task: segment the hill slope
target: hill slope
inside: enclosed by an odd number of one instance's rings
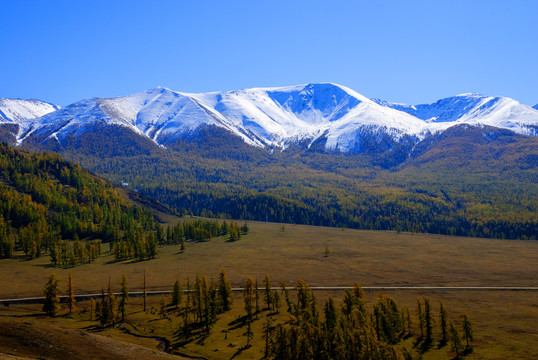
[[[0,144],[0,257],[10,257],[15,249],[20,249],[32,257],[38,257],[52,245],[63,239],[85,238],[109,241],[114,240],[118,232],[132,228],[153,229],[154,221],[151,212],[133,206],[117,194],[109,182],[96,178],[80,167],[64,160],[58,155],[45,153],[39,154],[30,154]]]

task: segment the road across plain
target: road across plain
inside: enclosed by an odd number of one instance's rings
[[[438,291],[538,291],[538,287],[489,286],[448,286],[444,287],[438,286],[365,286],[361,288],[365,291],[402,290],[415,290]],[[0,305],[8,306],[11,304],[36,304],[43,303],[44,297],[31,297],[27,298],[0,299]],[[352,290],[354,287],[346,286],[311,286],[310,289],[314,291],[339,291]],[[80,301],[88,300],[91,298],[99,298],[103,296],[102,292],[91,294],[75,295],[75,300]],[[171,293],[170,289],[165,291],[146,291],[147,296],[157,296],[163,294],[167,295]],[[142,297],[144,292],[138,291],[136,292],[129,292],[129,297]],[[244,288],[232,288],[232,292],[242,292]],[[64,303],[68,296],[61,296],[60,301]],[[285,287],[285,289],[293,291],[297,287]],[[271,290],[281,290],[281,287],[271,287]],[[121,295],[116,291],[115,296]],[[258,290],[265,290],[265,288],[258,288]]]

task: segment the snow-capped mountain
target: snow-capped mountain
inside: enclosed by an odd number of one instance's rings
[[[345,152],[359,148],[361,135],[364,131],[389,133],[396,140],[405,135],[420,136],[426,123],[422,120],[405,113],[384,107],[345,87],[328,83],[303,85],[283,88],[260,88],[218,93],[194,94],[181,93],[161,87],[128,96],[105,99],[94,98],[78,102],[34,120],[22,122],[18,144],[32,137],[55,139],[61,142],[68,135],[79,134],[92,128],[95,124],[125,127],[142,136],[148,137],[157,144],[165,146],[176,139],[194,131],[201,126],[216,126],[230,131],[251,145],[262,147],[276,147],[285,148],[291,144],[306,140],[312,142],[321,137],[326,137],[326,149],[337,149]]]
[[[464,124],[473,125],[485,125],[504,129],[508,129],[520,134],[531,135],[538,135],[538,112],[533,108],[506,97],[489,97],[474,93],[470,93],[442,99],[432,104],[411,105],[392,103],[385,101],[373,99],[378,104],[402,111],[426,121],[431,132],[438,132],[446,129],[451,126]]]
[[[0,101],[0,123],[19,123],[23,121],[37,118],[59,109],[61,107],[49,103],[37,100],[30,100],[12,99],[2,98]]]
[[[488,97],[477,94],[465,94],[440,100],[432,104],[413,105],[397,104],[376,99],[371,100],[346,87],[330,83],[319,83],[286,87],[245,89],[236,91],[194,94],[179,92],[160,87],[131,95],[113,98],[93,98],[80,101],[63,108],[33,100],[0,100],[0,113],[4,121],[18,124],[17,144],[48,142],[56,142],[62,145],[66,138],[77,138],[97,129],[120,127],[139,137],[151,140],[154,144],[165,147],[173,146],[175,142],[195,133],[200,129],[216,127],[232,133],[249,145],[265,148],[284,148],[299,143],[308,145],[321,142],[326,150],[338,150],[344,152],[361,152],[365,147],[380,146],[390,150],[398,142],[418,142],[430,134],[441,132],[452,126],[465,124],[497,127],[528,135],[538,135],[538,111],[509,98],[499,97]]]
[[[417,136],[423,131],[425,123],[421,120],[398,111],[382,107],[372,101],[348,88],[330,83],[322,83],[276,88],[257,88],[223,93],[191,94],[190,96],[206,106],[217,111],[235,124],[248,130],[269,145],[284,148],[291,144],[305,140],[312,142],[323,136],[327,139],[325,147],[329,149],[336,149],[346,152],[360,146],[360,131],[367,128],[373,131],[389,132],[396,139],[405,134]]]
[[[533,106],[533,108],[538,110],[538,104],[537,104]]]

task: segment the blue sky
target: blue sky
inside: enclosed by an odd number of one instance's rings
[[[280,86],[316,82],[335,82],[349,87],[366,96],[413,104],[432,102],[440,98],[467,92],[507,96],[529,105],[538,104],[538,0],[459,1],[385,1],[277,1],[172,1],[54,0],[48,1],[0,0],[3,17],[0,23],[0,97],[35,98],[63,105],[85,98],[127,95],[160,85],[184,92],[222,91],[253,87]]]

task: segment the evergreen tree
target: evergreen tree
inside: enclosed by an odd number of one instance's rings
[[[406,318],[407,330],[407,334],[408,336],[412,335],[412,322],[410,312],[408,307],[406,310]]]
[[[258,315],[261,310],[259,302],[260,302],[259,295],[259,291],[257,279],[256,278],[254,288],[255,286],[255,310],[256,316],[258,319]]]
[[[176,307],[176,309],[178,308],[182,301],[183,291],[181,283],[179,280],[176,280],[173,286],[172,293],[172,305]]]
[[[253,337],[253,332],[251,327],[252,319],[255,309],[255,297],[256,299],[255,292],[256,292],[255,287],[255,283],[253,279],[247,278],[244,283],[243,290],[244,308],[247,314],[246,317],[247,325],[247,329],[244,334],[247,338],[247,342],[246,346],[248,347],[250,346],[250,342]]]
[[[75,308],[76,299],[75,298],[73,283],[72,275],[70,274],[69,273],[68,280],[68,288],[66,293],[67,297],[67,301],[69,312],[70,315]]]
[[[280,312],[280,308],[282,304],[281,297],[278,291],[273,291],[272,294],[272,303],[273,311],[275,311],[278,313]]]
[[[466,342],[466,349],[470,349],[470,344],[473,340],[473,334],[471,322],[470,323],[468,316],[465,314],[459,315],[462,322],[463,332],[463,338]]]
[[[189,278],[187,278],[186,289],[186,302],[183,314],[183,330],[182,332],[185,339],[187,339],[190,335],[190,324],[189,313],[191,309],[191,291],[190,282]]]
[[[440,311],[439,316],[441,335],[440,346],[444,346],[447,343],[448,339],[447,319],[448,315],[442,303],[440,303]]]
[[[102,323],[109,325],[114,325],[117,317],[117,304],[115,296],[111,286],[110,279],[109,280],[106,297],[102,308],[103,314]]]
[[[273,298],[271,290],[270,281],[270,279],[268,275],[266,274],[263,281],[264,283],[264,287],[265,291],[264,296],[264,301],[266,304],[266,308],[270,310],[270,306],[273,302]]]
[[[219,273],[218,289],[220,308],[222,312],[229,311],[234,299],[232,290],[231,285],[229,282],[223,269]]]
[[[92,298],[91,296],[89,305],[90,315],[90,321],[94,320],[94,316],[96,309],[96,302],[93,296]]]
[[[269,359],[271,341],[272,335],[273,329],[274,331],[273,321],[271,317],[267,316],[266,321],[263,327],[263,339],[265,340],[264,355],[264,359]]]
[[[417,298],[417,315],[419,324],[420,332],[421,334],[420,339],[423,339],[424,337],[424,316],[422,312],[422,305],[420,301],[421,300]]]
[[[61,291],[58,285],[59,282],[52,273],[49,277],[47,282],[43,290],[44,298],[44,304],[42,310],[47,314],[54,317],[59,309],[60,297],[59,295]]]
[[[126,306],[128,302],[129,298],[128,291],[127,278],[125,274],[122,275],[120,286],[121,286],[120,297],[121,295],[121,297],[118,310],[119,310],[119,314],[121,315],[121,320],[125,322],[126,310]]]
[[[451,350],[455,352],[456,354],[456,359],[460,359],[460,354],[463,350],[463,346],[461,342],[461,339],[455,327],[454,327],[453,323],[450,323],[449,327],[450,331],[450,336]]]
[[[429,298],[425,297],[423,297],[424,303],[424,315],[423,313],[425,332],[425,336],[423,345],[425,349],[429,348],[433,342],[433,322],[434,322],[431,309],[431,304]]]

